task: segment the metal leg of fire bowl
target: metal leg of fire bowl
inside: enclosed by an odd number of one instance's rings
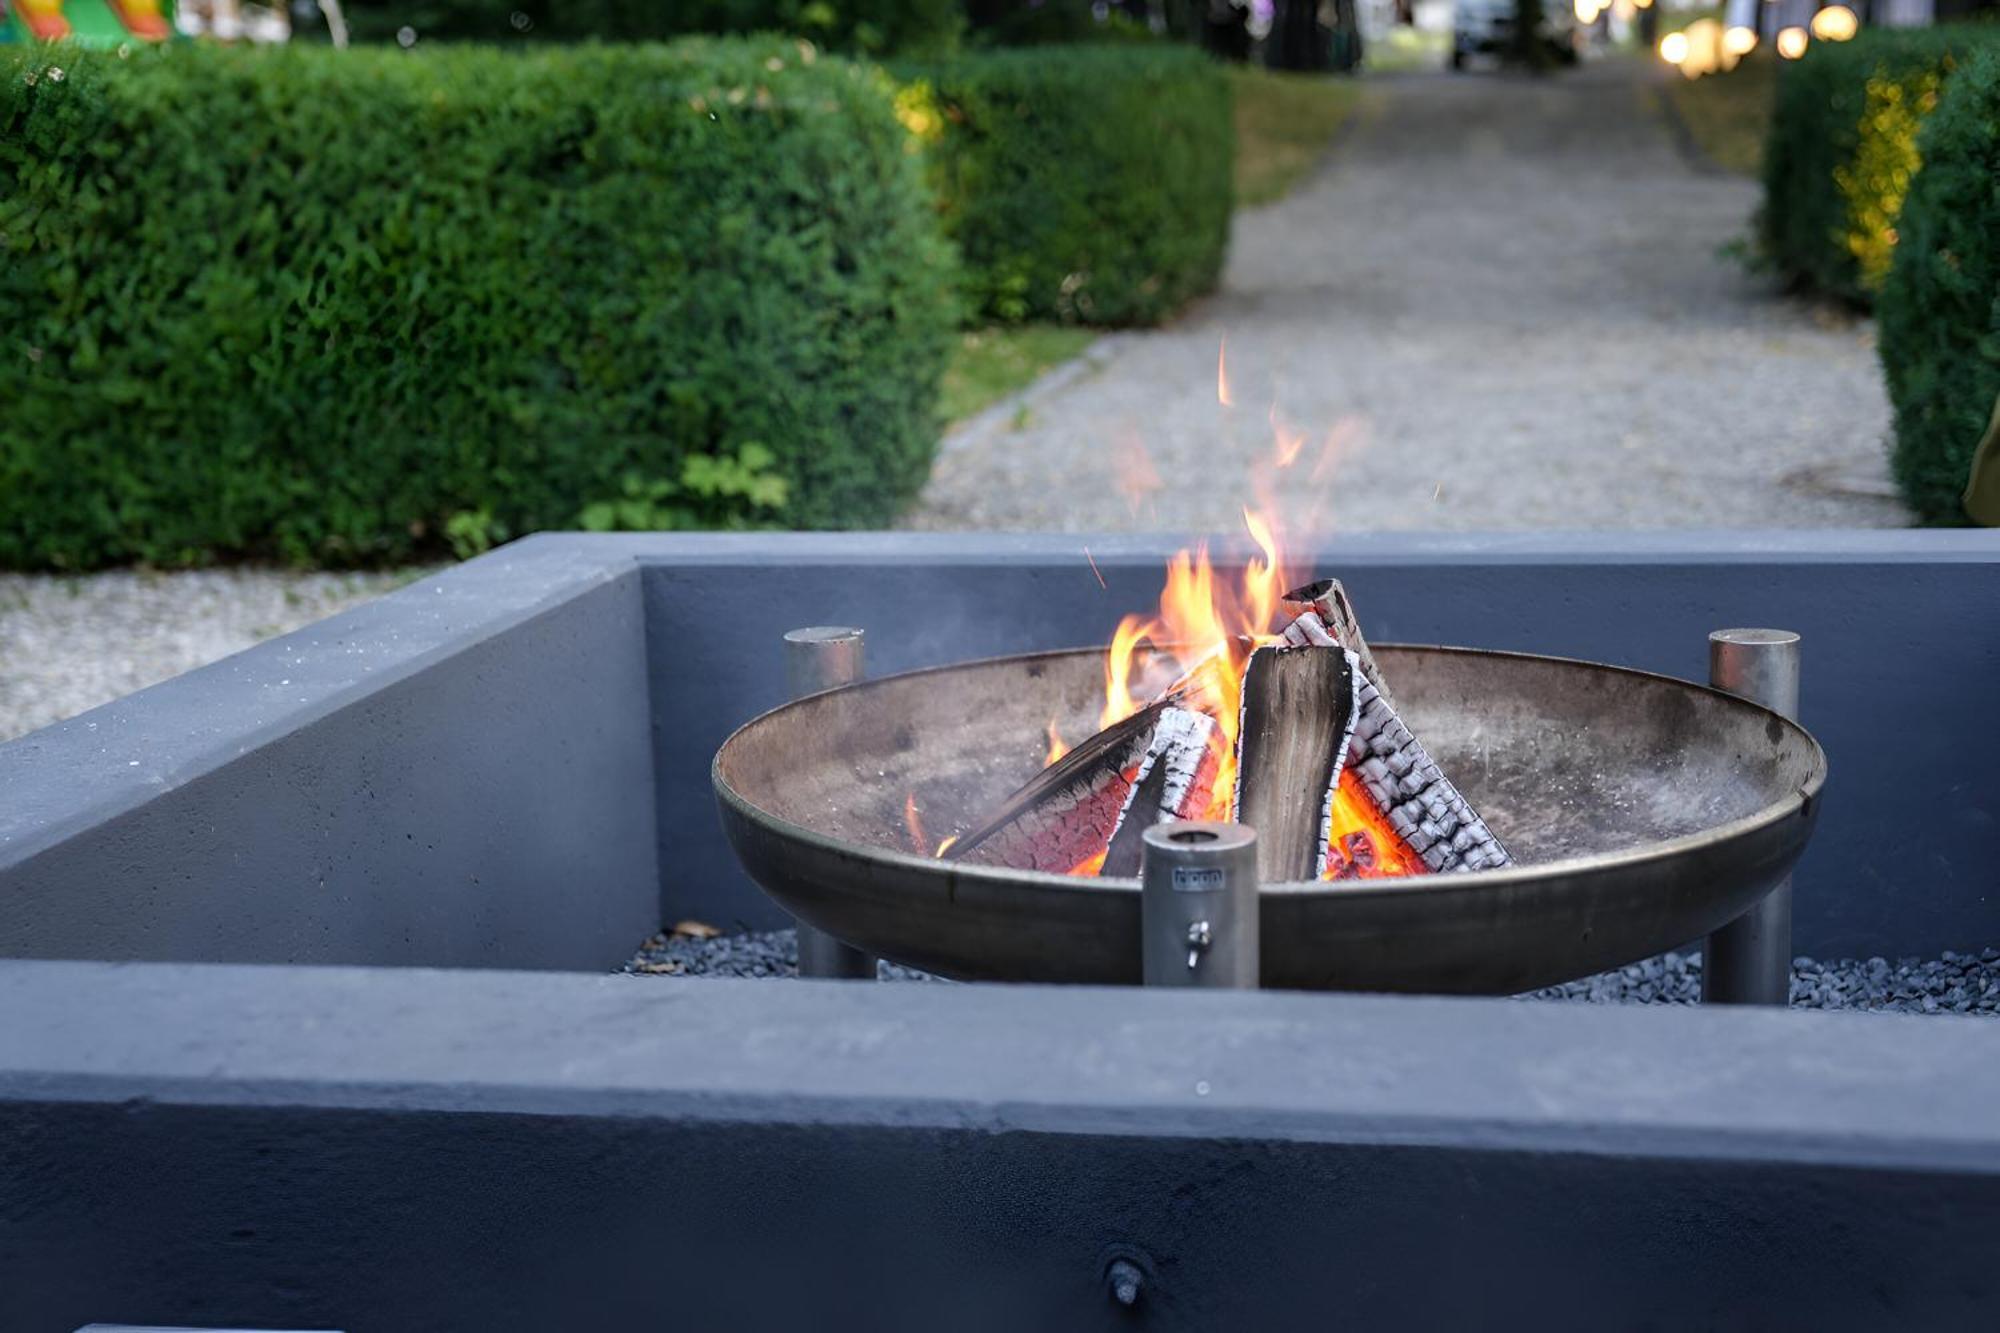
[[[1141,854],[1143,973],[1145,985],[1222,988],[1257,988],[1260,963],[1259,907],[1255,833],[1250,827],[1231,823],[1189,821],[1156,825],[1144,831]]]
[[[783,636],[788,690],[794,698],[854,683],[865,677],[864,630],[844,627],[811,627],[792,630]],[[796,922],[799,972],[802,977],[825,979],[876,979],[878,959],[800,920]]]
[[[1703,999],[1705,1003],[1788,1005],[1792,939],[1792,888],[1789,876],[1752,908],[1706,938],[1703,961]],[[1764,706],[1791,720],[1797,717],[1800,673],[1800,636],[1794,632],[1770,629],[1725,629],[1710,633],[1710,685]]]

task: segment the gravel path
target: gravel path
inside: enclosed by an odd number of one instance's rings
[[[229,570],[185,573],[118,572],[75,577],[0,574],[0,742],[18,736],[345,609],[405,583],[413,574],[343,575],[257,570]]]
[[[1988,949],[1979,955],[1946,952],[1939,959],[1794,960],[1791,1001],[1795,1007],[1924,1013],[2000,1014],[2000,949]],[[790,930],[706,937],[666,933],[647,940],[624,970],[637,975],[771,978],[796,976],[796,937]],[[1601,1003],[1699,1003],[1701,967],[1700,954],[1669,953],[1637,964],[1519,997],[1525,999]],[[879,975],[888,980],[930,979],[927,974],[892,963],[882,963]]]
[[[1339,149],[1313,180],[1281,203],[1239,214],[1224,289],[1169,329],[1101,339],[1086,365],[969,424],[953,436],[909,525],[922,528],[1234,531],[1255,463],[1271,453],[1270,406],[1308,440],[1279,487],[1303,510],[1293,521],[1322,530],[1893,526],[1909,520],[1887,491],[1882,445],[1889,418],[1868,324],[1781,297],[1717,249],[1746,234],[1757,184],[1690,165],[1668,131],[1649,62],[1607,59],[1542,81],[1498,74],[1397,76],[1373,81]],[[1217,350],[1225,335],[1235,408],[1216,403]]]

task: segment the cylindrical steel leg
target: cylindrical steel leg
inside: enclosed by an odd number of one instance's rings
[[[1784,1005],[1789,1003],[1792,947],[1792,888],[1789,876],[1740,917],[1708,936],[1703,955],[1703,999],[1706,1003]],[[1800,635],[1790,631],[1767,629],[1726,629],[1710,633],[1710,685],[1762,705],[1787,718],[1796,719],[1799,699]]]
[[[787,685],[794,698],[857,682],[865,676],[864,631],[853,627],[811,627],[792,630],[784,635]],[[797,926],[799,974],[803,977],[827,979],[876,979],[877,959],[800,920]]]
[[[1254,830],[1242,825],[1216,822],[1174,822],[1151,826],[1143,835],[1141,875],[1143,964],[1145,985],[1232,988],[1256,988],[1259,983],[1259,903]]]

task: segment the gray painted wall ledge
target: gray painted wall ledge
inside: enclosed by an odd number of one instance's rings
[[[1330,1143],[1760,1162],[1995,1175],[2000,1164],[2000,1024],[1977,1019],[1256,992],[732,981],[492,972],[25,962],[0,964],[0,1101],[469,1112],[861,1127]]]

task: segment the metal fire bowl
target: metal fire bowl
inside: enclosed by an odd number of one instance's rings
[[[1376,650],[1406,721],[1516,857],[1508,870],[1366,882],[1361,886],[1303,883],[1262,886],[1262,982],[1268,987],[1508,994],[1590,974],[1695,940],[1738,915],[1787,874],[1808,841],[1827,764],[1808,732],[1760,707],[1704,687],[1653,674],[1559,658],[1439,647],[1379,646]],[[955,979],[1136,984],[1142,975],[1138,881],[1075,878],[938,861],[913,852],[904,809],[912,793],[931,838],[971,823],[1041,767],[1051,718],[1072,741],[1093,731],[1102,688],[1101,648],[1011,657],[905,674],[807,697],[750,721],[722,746],[712,769],[726,833],[749,874],[793,914],[866,951]]]

